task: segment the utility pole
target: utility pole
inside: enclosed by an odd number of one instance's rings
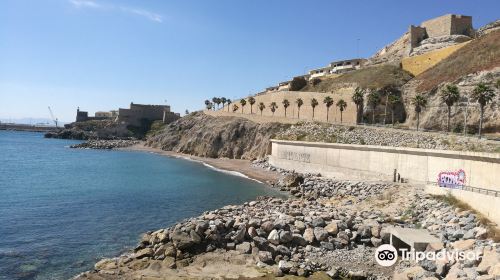
[[[359,58],[359,43],[360,39],[358,39],[360,38],[356,39],[356,58]]]

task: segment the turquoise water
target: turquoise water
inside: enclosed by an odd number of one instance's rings
[[[46,139],[39,133],[0,131],[0,279],[66,279],[80,272],[90,269],[97,260],[103,257],[115,256],[136,244],[141,233],[171,225],[185,218],[198,215],[207,210],[251,200],[260,195],[281,195],[263,185],[251,180],[218,172],[195,162],[161,156],[149,153],[118,151],[86,150],[71,149],[67,147],[79,141]]]

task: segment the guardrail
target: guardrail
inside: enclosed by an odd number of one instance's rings
[[[451,190],[455,189],[468,191],[475,192],[482,194],[488,195],[496,197],[500,197],[500,191],[493,190],[475,187],[469,186],[459,186],[461,187],[453,188],[446,188]],[[440,187],[436,182],[428,182],[428,184],[434,185]]]

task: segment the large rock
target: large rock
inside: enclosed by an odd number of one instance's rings
[[[319,241],[323,241],[327,239],[328,237],[328,233],[324,228],[320,227],[315,227],[314,230],[314,237]]]
[[[312,228],[308,228],[304,230],[303,238],[309,243],[313,243],[315,239],[314,230]]]
[[[188,233],[180,231],[174,231],[171,237],[172,240],[176,247],[180,249],[185,249],[193,245],[194,242],[193,241]]]
[[[269,242],[275,245],[278,245],[280,242],[280,237],[278,231],[275,229],[273,229],[269,234],[267,239],[268,239]]]

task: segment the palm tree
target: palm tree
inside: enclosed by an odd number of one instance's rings
[[[393,127],[394,125],[394,113],[397,105],[401,102],[401,98],[398,96],[394,94],[390,94],[388,97],[388,100],[387,100],[390,106],[391,110],[391,114],[392,118],[391,121]]]
[[[358,87],[357,87],[354,92],[352,98],[353,102],[356,104],[357,108],[356,107],[357,112],[356,123],[360,123],[362,119],[363,110],[363,106],[364,100],[365,89]]]
[[[221,97],[220,100],[224,108],[226,101],[227,103],[227,99],[225,97]]]
[[[301,98],[297,98],[295,102],[297,104],[298,112],[298,119],[300,119],[300,109],[303,104],[303,100]]]
[[[285,116],[286,118],[287,107],[289,107],[290,103],[287,99],[284,99],[282,102],[282,103],[284,107]]]
[[[241,99],[240,101],[241,107],[241,113],[243,113],[243,109],[247,102],[245,99]]]
[[[229,113],[229,109],[231,102],[232,104],[232,100],[231,99],[227,99],[226,101],[228,105],[228,111]]]
[[[220,101],[217,100],[220,98],[214,97],[212,99],[212,103],[215,104],[216,104]],[[215,111],[215,106],[214,109]]]
[[[480,115],[479,134],[479,138],[481,138],[482,125],[483,121],[484,112],[484,108],[488,103],[492,101],[496,94],[493,89],[482,83],[479,83],[474,89],[472,93],[472,99],[478,102],[480,106]]]
[[[451,109],[454,103],[458,101],[460,97],[460,95],[459,90],[457,86],[452,84],[447,84],[444,89],[442,89],[440,96],[442,100],[446,105],[448,109],[447,124],[447,130],[449,133],[450,129]]]
[[[327,108],[327,123],[329,119],[329,109],[334,103],[333,99],[329,96],[326,96],[323,101],[324,105],[325,104]]]
[[[273,117],[276,110],[278,107],[276,103],[277,102],[271,102],[270,107],[271,110],[272,112]]]
[[[254,97],[250,97],[249,96],[248,101],[251,107],[251,114],[253,114],[253,105],[254,105],[256,101]]]
[[[207,101],[209,102],[204,104],[206,104],[206,108],[209,110],[211,110],[213,106],[213,103],[209,101]]]
[[[417,132],[419,129],[419,115],[423,108],[427,106],[427,98],[424,96],[420,94],[418,94],[412,99],[411,103],[414,105],[415,111],[417,114]]]
[[[336,104],[337,108],[338,106],[340,111],[341,116],[340,120],[342,124],[343,119],[342,118],[342,114],[346,107],[347,107],[347,103],[342,99],[340,99]]]
[[[381,98],[378,92],[374,90],[372,90],[368,95],[368,106],[369,104],[372,108],[372,124],[376,123],[375,122],[375,110],[376,108],[379,104],[381,100]]]
[[[211,102],[207,99],[207,100],[204,101],[205,104],[207,109],[210,109],[212,107],[210,106],[209,106]]]
[[[312,98],[310,104],[311,102],[311,106],[313,110],[312,119],[314,119],[315,107],[320,104],[318,102],[315,98]]]
[[[391,86],[386,86],[381,92],[382,95],[385,96],[384,116],[383,122],[384,126],[386,124],[387,110],[389,104],[389,100],[388,100],[390,95],[394,95],[395,93],[395,89]]]
[[[259,111],[260,109],[261,115],[262,117],[262,113],[265,108],[265,106],[263,102],[260,102],[258,106]]]
[[[237,104],[233,104],[233,109],[232,107],[233,112],[236,112],[239,108]]]

